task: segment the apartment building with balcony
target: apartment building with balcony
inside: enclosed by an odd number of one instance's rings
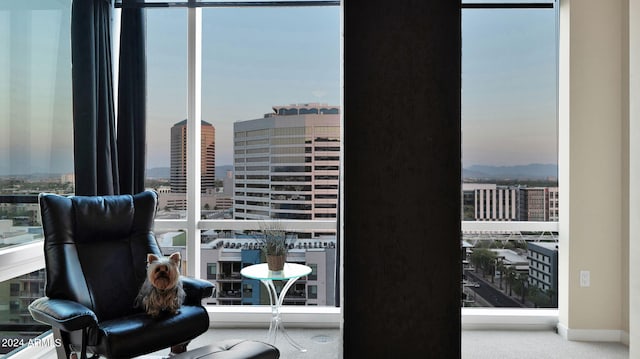
[[[557,307],[558,303],[558,243],[552,242],[527,242],[527,251],[529,263],[529,284],[538,288],[543,293],[549,295],[551,307]]]
[[[249,265],[261,263],[265,261],[258,241],[250,235],[235,235],[223,234],[219,236],[208,231],[203,238],[207,243],[202,243],[201,254],[201,278],[208,280],[216,286],[215,296],[204,301],[203,304],[218,305],[269,305],[268,292],[258,280],[243,277],[240,273],[241,269]],[[331,306],[336,304],[336,288],[337,284],[336,273],[336,237],[324,237],[311,239],[293,238],[287,256],[287,262],[305,264],[313,269],[308,276],[298,279],[289,290],[284,300],[284,305]],[[170,232],[161,237],[163,251],[165,255],[178,251],[185,257],[185,248],[181,245],[179,238],[185,234],[178,232]],[[276,286],[285,284],[276,282]],[[186,268],[184,261],[182,268]]]
[[[45,270],[41,269],[6,281],[0,282],[0,316],[0,333],[6,337],[8,335],[19,340],[27,341],[42,332],[48,329],[48,327],[39,323],[34,323],[28,308],[29,304],[33,301],[45,295],[44,289],[45,285]],[[13,347],[5,345],[0,346],[0,355],[7,354]]]
[[[202,263],[206,268],[207,278],[217,285],[217,295],[209,304],[228,305],[263,305],[269,303],[268,293],[259,281],[242,277],[240,273],[241,268],[253,264],[262,263],[261,250],[257,248],[257,242],[252,240],[246,241],[225,241],[219,241],[211,248],[204,248],[202,252]],[[285,296],[284,304],[293,305],[335,306],[335,265],[336,255],[335,238],[324,240],[297,240],[289,251],[286,262],[305,264],[312,268],[311,274],[296,281]],[[215,277],[215,281],[210,278]]]
[[[45,278],[45,270],[39,270],[10,280],[10,281],[0,283],[0,302],[8,304],[9,310],[0,312],[2,322],[15,323],[15,324],[24,323],[32,323],[32,318],[28,310],[28,305],[34,300],[44,296]]]

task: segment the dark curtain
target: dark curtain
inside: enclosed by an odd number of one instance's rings
[[[74,147],[75,195],[103,195],[119,193],[117,164],[114,108],[110,43],[110,0],[75,0],[72,5],[71,33],[72,63]]]
[[[110,29],[110,14],[112,5],[110,0],[75,0],[72,6],[71,34],[72,42],[72,59],[74,147],[75,193],[81,195],[135,194],[144,190],[146,100],[146,77],[144,35],[143,9],[125,8],[122,12],[119,89],[118,122],[116,133],[113,92]],[[132,0],[123,3],[136,2]]]
[[[122,8],[121,24],[118,109],[117,141],[118,149],[118,160],[120,180],[120,189],[123,194],[134,194],[144,191],[145,166],[146,100],[146,64],[143,8]],[[140,0],[124,0],[124,5]]]

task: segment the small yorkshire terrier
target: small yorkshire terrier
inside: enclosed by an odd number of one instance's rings
[[[183,302],[185,295],[180,278],[179,270],[181,257],[179,252],[175,252],[168,257],[159,257],[153,254],[148,254],[147,259],[147,277],[142,285],[136,300],[136,306],[141,307],[152,317],[158,317],[161,312],[167,312],[171,314],[176,314]]]

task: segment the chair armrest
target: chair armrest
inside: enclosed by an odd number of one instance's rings
[[[181,279],[184,291],[186,295],[185,298],[185,304],[195,304],[200,305],[202,299],[211,297],[213,294],[214,285],[208,281],[184,276],[182,276]]]
[[[51,299],[47,297],[42,297],[31,303],[28,308],[34,320],[47,324],[65,331],[69,332],[85,328],[90,326],[97,325],[97,318],[94,312],[85,306],[74,301],[58,299]]]

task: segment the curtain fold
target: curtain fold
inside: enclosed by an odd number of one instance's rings
[[[118,147],[118,160],[120,180],[120,189],[122,193],[136,194],[144,190],[145,167],[146,115],[146,63],[143,8],[122,8],[121,23],[118,107],[117,143]],[[139,0],[125,0],[124,4],[137,2]]]
[[[119,87],[118,124],[116,129],[111,51],[111,14],[113,5],[111,0],[74,0],[72,6],[71,33],[72,63],[75,189],[76,195],[105,195],[127,193],[134,194],[144,190],[146,102],[146,78],[143,9],[122,9],[122,18]]]
[[[103,195],[119,193],[116,148],[116,142],[110,43],[110,19],[111,3],[107,0],[75,0],[72,5],[71,33],[73,101],[75,195]]]

